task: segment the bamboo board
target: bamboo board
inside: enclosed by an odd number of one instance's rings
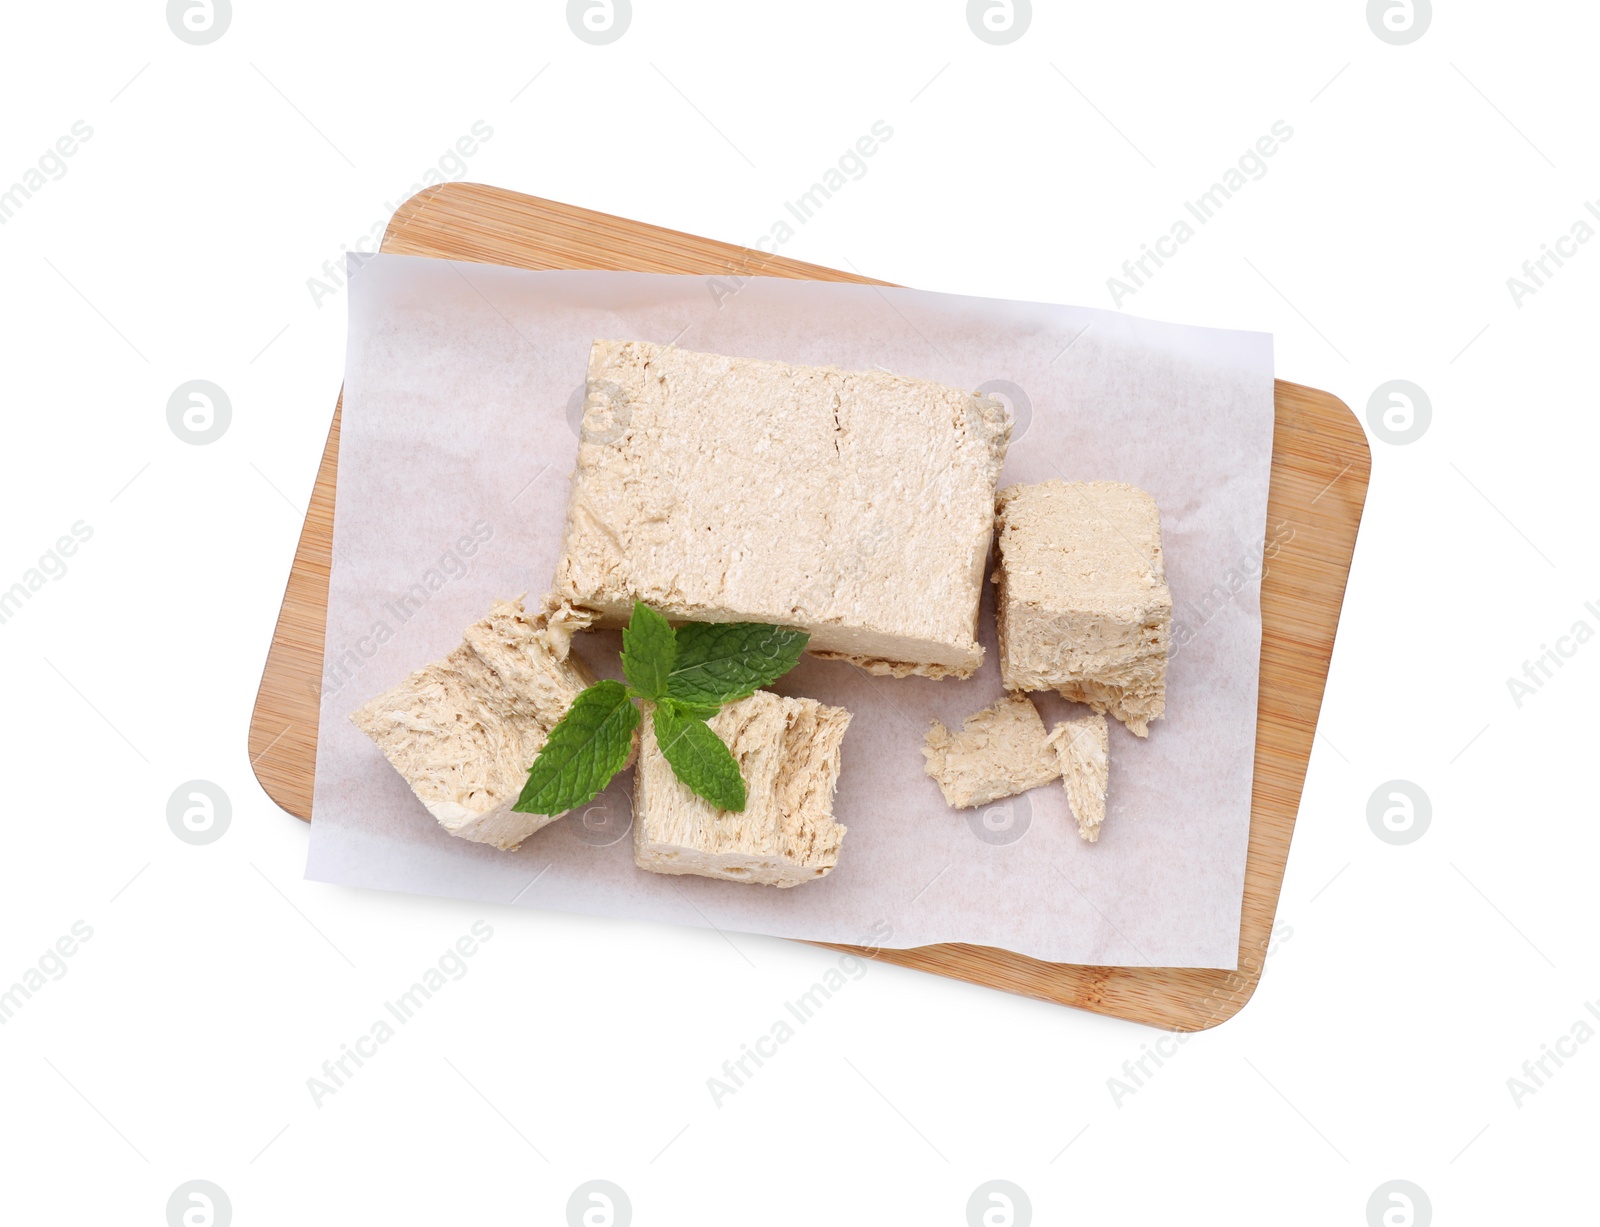
[[[1263,648],[1252,813],[1237,972],[1050,964],[1003,950],[955,943],[875,952],[870,957],[1120,1018],[1186,1031],[1216,1026],[1241,1009],[1259,983],[1323,694],[1342,600],[1370,474],[1370,456],[1363,430],[1347,406],[1327,393],[1278,380],[1267,535],[1280,543],[1263,576]],[[458,182],[427,189],[400,206],[386,231],[382,251],[538,269],[594,269],[869,282],[873,279],[490,187]],[[255,774],[268,795],[291,815],[311,820],[340,421],[337,404],[249,728],[249,753]]]

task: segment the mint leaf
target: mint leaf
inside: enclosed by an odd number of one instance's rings
[[[739,765],[718,735],[706,723],[724,704],[747,697],[792,669],[806,646],[808,634],[792,628],[752,623],[691,623],[675,630],[662,615],[636,599],[623,639],[622,667],[627,684],[607,679],[584,689],[556,726],[531,768],[514,810],[556,816],[591,801],[626,763],[641,715],[633,700],[640,697],[654,702],[654,731],[663,756],[685,786],[721,810],[742,812],[748,798]]]
[[[788,672],[797,662],[809,638],[806,632],[791,628],[753,623],[689,623],[676,630],[676,656],[667,681],[667,695],[679,702],[698,705],[718,705],[744,698]]]
[[[665,696],[668,676],[675,658],[674,630],[664,617],[636,599],[628,627],[623,632],[622,666],[626,680],[637,694],[647,699],[658,700]]]
[[[682,714],[708,720],[717,714],[721,709],[720,704],[703,704],[687,702],[669,697],[660,701],[664,705],[670,706]]]
[[[654,714],[654,730],[659,748],[676,775],[690,789],[720,809],[730,811],[742,811],[746,803],[746,790],[738,764],[720,737],[701,718],[683,713],[675,704],[668,703],[656,707]]]
[[[582,691],[555,727],[530,770],[514,811],[549,815],[562,814],[593,799],[624,766],[630,752],[633,733],[640,723],[641,716],[622,683],[610,679],[598,682]]]

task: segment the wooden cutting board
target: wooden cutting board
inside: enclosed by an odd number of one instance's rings
[[[1370,455],[1362,428],[1348,407],[1327,393],[1278,380],[1267,532],[1277,551],[1267,564],[1261,595],[1264,628],[1251,828],[1244,891],[1238,972],[1052,964],[993,948],[954,943],[879,952],[870,957],[1109,1015],[1185,1031],[1213,1027],[1239,1011],[1259,983],[1317,721],[1347,577],[1370,474]],[[873,279],[487,186],[459,183],[430,188],[409,199],[393,216],[382,251],[538,269],[598,269],[715,275],[731,280],[754,275],[868,283]],[[340,421],[337,404],[254,710],[248,743],[252,767],[267,794],[290,814],[311,820]]]

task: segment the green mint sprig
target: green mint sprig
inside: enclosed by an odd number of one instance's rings
[[[743,811],[747,793],[737,762],[721,739],[706,723],[724,705],[747,697],[794,668],[810,637],[797,629],[754,623],[691,623],[674,629],[663,616],[637,600],[623,638],[622,665],[626,684],[606,679],[583,690],[553,730],[531,769],[514,811],[551,815],[564,813],[593,799],[625,765],[641,718],[636,699],[654,703],[653,727],[660,750],[678,778],[694,792],[722,810]]]

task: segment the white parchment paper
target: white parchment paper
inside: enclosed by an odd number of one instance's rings
[[[598,272],[540,272],[381,254],[350,281],[348,349],[314,807],[307,877],[333,883],[801,938],[905,947],[952,941],[989,945],[1056,962],[1235,968],[1249,822],[1260,643],[1259,589],[1273,425],[1273,368],[1270,336],[1153,323],[1106,311],[832,283]],[[1080,841],[1059,783],[979,811],[951,811],[923,770],[922,737],[932,717],[952,726],[1000,696],[990,584],[983,614],[984,668],[970,681],[871,678],[845,663],[806,659],[775,688],[851,709],[835,816],[849,828],[835,872],[787,891],[637,870],[631,859],[631,772],[619,777],[586,813],[567,815],[509,854],[447,836],[347,714],[418,666],[447,654],[494,598],[546,592],[559,551],[587,354],[594,338],[638,338],[716,353],[894,372],[995,391],[1011,402],[1017,422],[1002,484],[1059,478],[1129,481],[1151,492],[1160,506],[1175,625],[1166,714],[1142,741],[1112,721],[1109,813],[1097,845]],[[617,634],[583,634],[574,648],[603,675],[616,676]],[[1047,726],[1083,709],[1038,695]]]

